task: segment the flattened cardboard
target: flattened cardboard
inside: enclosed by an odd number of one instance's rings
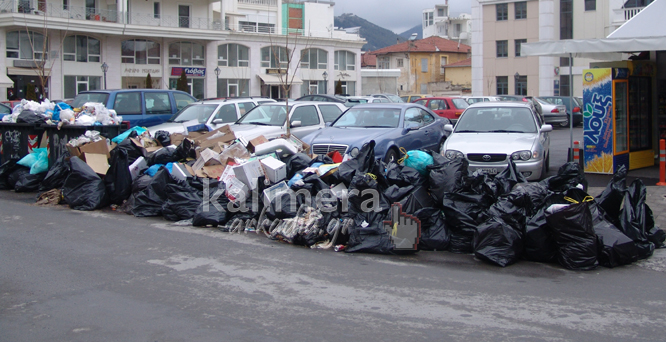
[[[194,138],[191,134],[195,132],[191,132],[189,138],[193,139],[197,142],[201,142],[208,139],[219,132],[225,135],[233,132],[230,127],[229,125],[225,125],[221,127],[212,131],[202,134],[198,135]]]
[[[109,168],[108,160],[105,154],[90,153],[86,153],[86,163],[98,174],[102,175],[106,175]]]
[[[216,138],[203,140],[197,140],[199,141],[198,145],[203,149],[212,147],[217,145],[220,143],[229,143],[236,139],[236,137],[233,132],[232,132]]]
[[[268,141],[269,140],[262,135],[250,140],[247,144],[247,149],[252,153],[256,152],[255,151],[255,147],[261,144],[268,142]]]
[[[215,179],[219,179],[224,172],[225,170],[225,166],[221,165],[213,165],[211,166],[204,166],[201,171],[205,174],[206,177]]]
[[[179,133],[175,133],[170,135],[171,144],[174,145],[178,146],[186,137],[185,135]]]

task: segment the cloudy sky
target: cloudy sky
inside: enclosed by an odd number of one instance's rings
[[[404,0],[332,0],[335,4],[335,16],[345,13],[352,13],[377,25],[393,31],[396,33],[401,33],[417,25],[421,25],[421,17],[423,9],[432,8],[437,4],[444,4],[446,0],[412,0],[408,1]],[[467,0],[449,0],[450,12],[450,16],[456,16],[463,12],[471,14],[470,2]]]

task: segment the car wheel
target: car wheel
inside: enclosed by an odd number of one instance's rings
[[[567,119],[566,121],[562,122],[559,124],[561,128],[562,127],[569,127],[569,120]]]
[[[549,155],[547,155],[542,165],[541,175],[540,176],[540,180],[542,180],[546,178],[549,170]]]
[[[397,163],[398,157],[398,156],[397,152],[393,149],[389,149],[384,159],[385,163],[389,164],[387,163],[393,162]]]
[[[441,154],[442,153],[444,149],[444,145],[446,141],[446,137],[443,137],[440,142],[439,144],[439,148],[437,152]]]

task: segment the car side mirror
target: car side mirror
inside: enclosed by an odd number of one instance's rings
[[[299,120],[295,120],[297,121],[292,121],[290,125],[292,127],[300,127],[302,124],[303,123]]]
[[[551,132],[553,130],[552,125],[549,124],[545,124],[541,126],[540,132],[542,133]]]
[[[223,123],[223,119],[215,119],[211,122],[214,124],[221,124]]]
[[[452,132],[453,130],[453,125],[451,124],[445,124],[444,126],[444,130],[448,132]]]

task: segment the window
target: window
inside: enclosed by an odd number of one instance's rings
[[[42,58],[46,58],[44,51],[48,51],[48,39],[45,40],[44,36],[40,33],[21,31],[14,31],[6,33],[6,57],[11,58],[35,60],[41,60]]]
[[[169,44],[169,65],[203,66],[205,65],[204,60],[204,48],[202,44],[191,42],[178,42]]]
[[[439,17],[443,17],[445,16],[444,11],[444,9],[442,8],[438,8],[438,15]]]
[[[515,15],[515,19],[526,19],[527,17],[527,4],[526,0],[521,2],[515,2],[514,5]]]
[[[508,4],[504,3],[505,4],[497,4],[496,7],[496,20],[499,21],[503,21],[508,20]]]
[[[70,76],[64,75],[64,94],[65,98],[74,98],[79,92],[84,91],[93,90],[97,90],[101,89],[101,77],[97,76]]]
[[[285,47],[277,46],[270,46],[261,48],[261,68],[278,68],[282,69],[287,67],[288,53],[287,49]]]
[[[377,68],[380,69],[390,69],[390,58],[388,57],[379,57],[377,63]]]
[[[560,78],[560,87],[559,92],[560,90],[560,96],[569,96],[570,89],[569,82],[570,84],[569,79],[570,79],[569,75],[561,75]]]
[[[217,84],[218,82],[217,93],[217,97],[249,97],[249,79],[218,79]]]
[[[404,67],[404,62],[402,58],[398,58],[397,60],[396,58],[397,63],[397,67]]]
[[[152,41],[141,39],[133,39],[131,40],[126,40],[122,42],[121,47],[122,63],[135,64],[161,64],[160,51],[160,44]]]
[[[303,50],[301,54],[301,62],[300,67],[303,69],[327,69],[327,61],[328,55],[327,51],[320,49],[312,48]]]
[[[204,94],[205,78],[188,78],[188,93],[198,100],[202,100],[204,98]],[[177,86],[178,78],[174,77],[175,78],[169,78],[169,89],[175,90]]]
[[[585,3],[585,11],[595,11],[596,9],[596,0],[585,0],[584,5]]]
[[[239,113],[241,116],[248,112],[250,110],[257,106],[252,102],[240,102],[238,103],[237,104],[239,109]]]
[[[341,81],[342,89],[342,93],[344,94],[348,94],[354,96],[355,94],[355,82],[353,81]]]
[[[440,74],[443,75],[445,74],[445,67],[448,63],[448,58],[445,56],[441,56],[440,59]]]
[[[500,41],[496,41],[496,57],[508,57],[508,41],[506,40],[502,40]]]
[[[62,5],[63,3],[63,10],[69,10],[69,0],[63,0]]]
[[[218,65],[228,67],[249,67],[249,48],[245,46],[237,44],[225,44],[218,46]]]
[[[321,112],[325,122],[331,122],[338,118],[342,113],[342,111],[338,106],[334,105],[319,105],[319,108]]]
[[[355,60],[355,54],[351,52],[347,51],[335,51],[334,56],[334,70],[355,70],[356,63]]]
[[[305,96],[315,94],[326,94],[326,83],[323,81],[315,80],[305,81],[304,79],[304,83],[301,87],[301,96]],[[308,86],[305,85],[307,84]]]
[[[410,123],[417,123],[419,127],[424,126],[435,120],[430,114],[423,110],[419,108],[408,108],[405,112],[404,120],[406,125]]]
[[[320,122],[319,116],[314,106],[301,106],[294,109],[290,119],[290,123],[293,123],[295,121],[301,121],[301,126],[310,126],[319,124]]]
[[[515,80],[515,95],[519,95],[526,96],[527,94],[527,76],[518,76]]]
[[[153,16],[155,19],[159,19],[160,17],[160,12],[161,14],[160,7],[160,2],[154,2],[153,5],[153,12],[154,12]]]
[[[140,92],[124,92],[116,94],[116,96],[113,109],[120,115],[131,114],[142,114],[141,101],[141,96]]]
[[[445,100],[431,100],[428,105],[430,110],[443,110],[447,109],[447,106]],[[423,103],[419,103],[422,104],[423,106]]]
[[[569,57],[560,57],[560,66],[569,66]],[[573,58],[572,61],[573,63]]]
[[[425,73],[428,72],[428,59],[426,58],[422,58],[421,61],[421,72]]]
[[[573,9],[572,0],[560,0],[560,39],[573,39]]]
[[[432,12],[426,12],[422,14],[424,15],[423,22],[423,26],[426,27],[433,25],[433,17],[434,13]]]
[[[232,123],[236,121],[238,119],[235,105],[233,104],[227,104],[220,107],[213,120],[222,120],[222,122],[219,122],[215,124],[224,123]]]
[[[146,111],[146,114],[172,114],[171,105],[168,92],[144,92],[144,103]]]
[[[86,62],[101,62],[100,53],[101,49],[99,40],[91,37],[76,35],[68,36],[63,40],[63,60],[67,61]]]
[[[191,103],[195,101],[190,97],[181,93],[174,93],[173,95],[176,102],[177,108],[179,110],[185,107]]]
[[[424,94],[428,93],[427,88],[427,84],[423,83],[421,83],[420,86],[420,91],[423,95]]]
[[[497,76],[496,79],[496,88],[497,86],[496,93],[498,95],[508,95],[508,76]]]
[[[521,55],[521,46],[522,44],[527,42],[527,40],[525,39],[516,39],[515,42],[515,55],[516,57],[520,57]]]

